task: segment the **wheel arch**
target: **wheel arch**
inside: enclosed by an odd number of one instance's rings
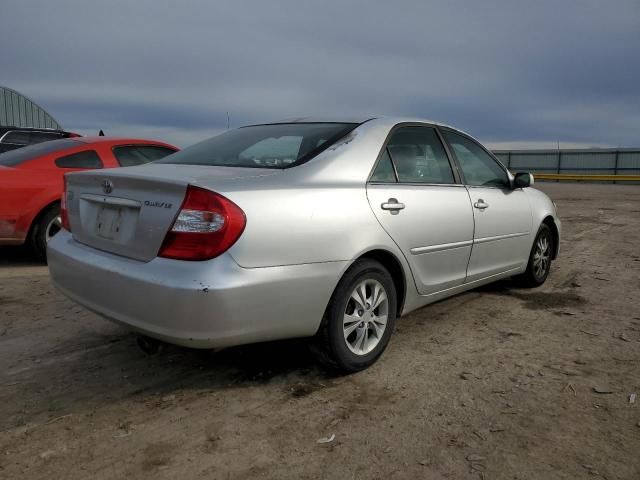
[[[60,205],[61,201],[58,197],[58,199],[53,200],[48,203],[40,209],[31,222],[25,241],[27,242],[31,241],[32,236],[36,227],[43,216],[48,210],[56,205]]]
[[[406,278],[403,266],[399,259],[390,251],[382,249],[375,249],[363,253],[353,261],[355,261],[366,258],[377,261],[383,265],[389,272],[396,288],[397,300],[397,316],[400,316],[404,307],[407,291]]]
[[[553,244],[552,259],[555,259],[557,257],[559,249],[559,231],[554,219],[550,214],[543,219],[542,223],[546,225],[550,228],[552,234]]]

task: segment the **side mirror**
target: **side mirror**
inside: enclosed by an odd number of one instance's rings
[[[520,173],[516,173],[513,181],[513,185],[514,189],[517,188],[524,188],[532,186],[534,183],[534,177],[531,173],[521,172]]]

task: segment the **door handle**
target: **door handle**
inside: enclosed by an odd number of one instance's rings
[[[389,198],[388,201],[381,204],[381,208],[384,210],[390,210],[392,214],[397,214],[399,210],[405,209],[405,205],[402,203],[398,202],[398,200],[394,198]]]
[[[489,207],[490,206],[486,203],[485,203],[483,199],[478,199],[474,204],[473,203],[474,207],[480,210],[483,210]]]

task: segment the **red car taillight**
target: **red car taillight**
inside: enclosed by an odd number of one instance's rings
[[[68,214],[67,205],[67,180],[64,176],[64,188],[61,200],[60,210],[61,222],[63,228],[70,232],[71,230]]]
[[[230,248],[237,240],[244,230],[246,223],[245,213],[235,204],[225,197],[209,190],[189,185],[180,211],[171,229],[167,234],[161,247],[158,256],[166,258],[185,260],[207,260],[218,256]]]

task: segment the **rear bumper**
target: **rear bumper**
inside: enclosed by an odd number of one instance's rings
[[[54,285],[72,299],[106,318],[126,326],[133,330],[167,342],[197,348],[215,348],[277,339],[312,336],[317,330],[332,292],[348,262],[332,262],[248,269],[240,267],[228,253],[206,262],[189,262],[159,258],[144,263],[97,250],[74,241],[68,232],[62,231],[48,243],[48,262]]]

